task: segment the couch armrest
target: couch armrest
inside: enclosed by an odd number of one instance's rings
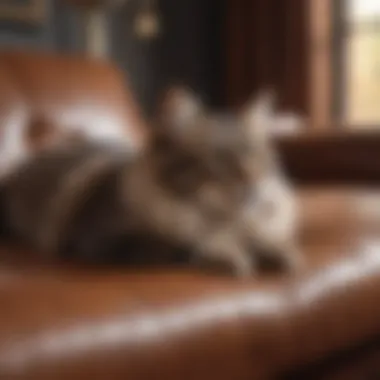
[[[380,184],[380,133],[370,133],[347,133],[311,136],[301,136],[289,138],[283,138],[278,141],[278,148],[286,170],[296,183],[307,184],[362,185],[375,185]]]

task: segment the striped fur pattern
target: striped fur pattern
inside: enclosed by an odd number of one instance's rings
[[[223,267],[240,276],[250,276],[255,270],[259,253],[275,257],[291,268],[298,264],[299,258],[294,242],[295,220],[296,215],[292,193],[283,177],[264,127],[269,121],[269,99],[262,97],[238,116],[214,115],[206,111],[196,98],[179,89],[169,93],[164,101],[156,130],[144,150],[132,157],[114,146],[80,142],[47,150],[25,163],[7,179],[3,192],[6,220],[13,233],[29,242],[47,254],[59,253],[64,257],[82,258],[89,261],[104,261],[121,246],[121,255],[128,256],[131,241],[141,236],[140,242],[159,242],[168,247],[184,247],[194,261]],[[159,262],[162,258],[157,252],[155,259]]]

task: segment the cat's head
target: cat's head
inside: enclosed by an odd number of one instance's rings
[[[168,92],[162,104],[157,118],[158,122],[150,144],[150,152],[156,179],[162,188],[178,199],[186,199],[220,209],[245,203],[252,196],[254,183],[273,169],[274,161],[271,150],[269,132],[273,109],[273,94],[268,92],[261,94],[236,114],[213,113],[206,109],[198,98],[185,89],[175,88]]]

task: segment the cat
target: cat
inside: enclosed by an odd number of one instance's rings
[[[254,272],[258,264],[257,258],[273,260],[290,269],[299,269],[304,261],[297,248],[298,214],[296,198],[292,189],[283,173],[271,140],[272,126],[276,119],[274,94],[269,91],[261,93],[235,116],[210,113],[194,95],[182,89],[173,89],[168,95],[161,110],[161,124],[151,143],[150,152],[145,156],[146,163],[138,171],[152,174],[136,176],[139,189],[152,193],[148,196],[156,201],[149,205],[150,211],[148,223],[154,223],[162,229],[168,229],[164,232],[191,244],[196,252],[195,258],[227,264],[237,275],[246,276]]]
[[[151,243],[151,247],[170,247],[178,256],[169,255],[172,260],[185,261],[181,252],[187,252],[189,260],[195,263],[222,266],[235,275],[245,277],[253,275],[256,271],[260,255],[277,259],[290,269],[297,268],[301,261],[296,245],[296,202],[279,166],[267,131],[272,114],[271,96],[267,94],[261,96],[236,116],[215,114],[207,110],[195,96],[180,87],[169,91],[163,102],[154,127],[144,148],[137,153],[129,154],[120,146],[83,141],[47,149],[21,165],[6,178],[1,193],[4,222],[14,236],[22,238],[45,254],[85,260],[89,262],[103,262],[116,253],[134,262],[145,261],[138,256],[130,255],[130,242]],[[153,250],[153,258],[159,262],[162,254]],[[143,255],[144,248],[138,252]]]

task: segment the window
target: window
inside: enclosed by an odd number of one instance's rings
[[[346,0],[343,9],[343,21],[345,25],[343,25],[344,36],[343,57],[342,63],[344,64],[343,70],[343,85],[341,93],[343,94],[343,107],[342,111],[345,124],[357,129],[380,128],[380,0]]]

